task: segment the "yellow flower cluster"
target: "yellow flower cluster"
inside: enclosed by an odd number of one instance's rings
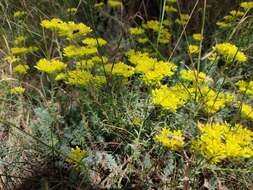
[[[176,19],[176,23],[180,25],[185,25],[188,21],[190,18],[191,17],[187,14],[182,14],[181,13],[180,18]]]
[[[249,158],[253,156],[253,147],[252,143],[253,137],[253,132],[244,128],[240,124],[233,127],[224,122],[224,124],[220,123],[213,123],[211,124],[204,124],[206,125],[198,124],[198,128],[200,132],[200,135],[198,139],[192,141],[192,146],[194,150],[198,152],[202,155],[210,162],[215,164],[227,159]]]
[[[180,73],[180,77],[184,80],[190,81],[196,83],[206,83],[212,81],[212,79],[204,73],[202,72],[198,72],[195,70],[181,70]]]
[[[84,150],[81,150],[77,145],[75,148],[71,148],[71,150],[68,155],[68,159],[67,157],[66,162],[70,163],[71,164],[79,164],[82,160],[83,159],[87,157],[88,157],[88,152]]]
[[[135,36],[139,35],[144,34],[145,30],[139,27],[131,27],[129,30],[130,34],[133,35],[137,35]]]
[[[62,79],[67,84],[77,86],[86,86],[90,83],[94,82],[99,85],[104,84],[106,82],[106,78],[103,76],[93,76],[90,72],[81,70],[74,70],[70,71],[65,74],[60,74],[60,76],[57,76],[58,81],[59,80]]]
[[[108,4],[112,7],[114,8],[119,7],[123,6],[122,5],[122,2],[115,0],[108,0]]]
[[[127,78],[128,77],[132,76],[134,73],[134,68],[125,64],[121,62],[114,64],[109,64],[105,65],[105,70],[106,72],[110,72],[114,75],[117,75],[122,76]]]
[[[86,60],[82,60],[76,63],[77,68],[79,68],[89,70],[93,68],[95,64],[102,63],[106,63],[108,62],[108,58],[104,56],[100,57],[96,56],[95,56],[91,57],[92,58]]]
[[[229,28],[231,27],[239,21],[240,21],[241,17],[245,15],[245,12],[244,12],[237,10],[233,10],[231,11],[230,11],[228,15],[224,16],[222,21],[217,22],[216,25],[221,28],[225,28],[223,29]]]
[[[170,20],[166,20],[166,19],[161,23],[157,20],[150,20],[145,23],[142,24],[142,27],[131,27],[129,30],[130,34],[136,37],[135,38],[135,39],[138,43],[143,44],[147,43],[150,40],[144,35],[143,35],[145,32],[145,30],[150,30],[156,33],[160,32],[159,33],[159,43],[163,44],[167,44],[170,43],[171,36],[172,36],[167,27],[166,29],[166,25],[168,28],[172,24]]]
[[[225,57],[226,61],[229,63],[230,63],[234,60],[240,62],[246,62],[247,60],[247,56],[241,51],[240,51],[238,47],[233,44],[229,43],[218,43],[220,44],[216,44],[215,49],[217,52],[219,54]]]
[[[63,51],[64,51],[63,54],[66,57],[72,58],[73,57],[79,57],[86,56],[94,54],[96,54],[98,50],[97,49],[96,47],[82,46],[70,45],[66,47],[65,47]]]
[[[97,3],[93,6],[98,9],[100,8],[103,8],[104,7],[104,3],[102,2],[98,3]]]
[[[10,90],[11,95],[12,94],[17,94],[15,95],[23,94],[25,92],[25,88],[21,87],[22,86],[18,86],[13,88]]]
[[[23,44],[26,40],[26,37],[24,36],[17,36],[14,41],[14,44],[17,45]]]
[[[13,55],[17,55],[22,54],[31,53],[39,50],[38,49],[37,47],[30,46],[32,47],[15,47],[11,48],[11,52]]]
[[[169,3],[176,3],[178,1],[176,0],[165,0]]]
[[[203,40],[203,38],[202,34],[198,33],[194,33],[196,34],[192,34],[194,35],[192,36],[195,41],[199,41]]]
[[[245,9],[249,9],[253,8],[253,2],[243,2],[240,4],[240,8],[241,7]]]
[[[196,102],[199,103],[203,111],[207,113],[215,113],[220,110],[224,108],[226,105],[227,104],[232,103],[235,99],[233,95],[228,93],[221,92],[217,92],[214,90],[213,90],[206,86],[199,86],[197,89],[193,87],[187,91],[191,92],[191,97],[195,97]]]
[[[73,8],[75,7],[71,8],[68,8],[67,11],[69,14],[75,14],[77,12],[77,8]]]
[[[242,117],[244,117],[245,118],[253,121],[253,109],[250,105],[243,103],[241,106],[241,111]]]
[[[26,74],[29,69],[29,66],[25,64],[18,64],[18,65],[14,67],[14,72],[21,74]]]
[[[178,11],[175,7],[168,5],[165,6],[165,11],[170,13],[171,12],[177,12]]]
[[[64,22],[61,20],[57,18],[54,18],[50,20],[44,20],[41,22],[41,26],[47,29],[49,29],[57,31],[60,36],[65,37],[70,40],[75,40],[82,37],[86,36],[88,33],[92,32],[92,29],[86,25],[82,23],[76,23],[72,21],[68,22]]]
[[[208,113],[215,113],[220,110],[224,108],[227,104],[232,104],[235,100],[234,96],[232,94],[221,92],[217,92],[211,89],[207,86],[198,85],[197,87],[194,83],[193,85],[189,87],[181,85],[182,84],[178,84],[174,86],[169,88],[166,86],[162,86],[158,89],[152,90],[152,95],[153,103],[157,105],[159,105],[164,109],[171,110],[169,111],[176,112],[176,108],[183,106],[187,101],[191,100],[195,101],[199,106],[203,112]],[[192,78],[193,81],[196,78]]]
[[[189,95],[182,85],[177,85],[173,87],[169,88],[167,86],[163,85],[158,89],[156,89],[152,90],[152,98],[153,102],[155,105],[159,105],[164,109],[171,110],[169,111],[176,112],[177,108],[185,104],[188,99],[189,99]]]
[[[158,83],[164,78],[167,77],[172,76],[177,67],[176,65],[170,62],[159,61],[156,59],[152,58],[146,53],[137,52],[133,51],[129,51],[131,52],[128,52],[129,61],[134,65],[135,65],[135,73],[139,73],[142,74],[142,78],[145,83],[150,85]]]
[[[189,54],[198,54],[200,50],[198,45],[194,45],[190,44],[188,47],[188,50]]]
[[[63,70],[68,66],[66,64],[58,60],[54,60],[40,59],[34,67],[39,70],[39,71],[44,72],[48,74],[52,74]]]
[[[67,72],[65,80],[66,85],[67,84],[79,86],[85,86],[90,82],[93,77],[91,73],[86,71],[78,70],[75,70]]]
[[[14,17],[22,17],[26,15],[26,12],[24,11],[17,11],[15,12],[14,13]]]
[[[236,83],[236,84],[241,92],[242,92],[248,95],[253,95],[253,81],[248,82],[241,80]]]
[[[155,32],[159,32],[160,28],[160,24],[161,25],[159,21],[155,20],[150,20],[148,21],[146,22],[148,23],[142,24],[142,27],[145,29],[153,30]]]
[[[97,38],[87,38],[83,40],[82,43],[90,47],[98,47],[96,46],[100,47],[106,45],[107,43],[104,39],[100,38],[95,39]]]
[[[155,141],[159,142],[160,143],[167,148],[171,150],[175,151],[179,150],[183,148],[185,144],[183,135],[181,130],[179,130],[171,131],[170,129],[166,128],[162,128],[161,132],[154,137]]]

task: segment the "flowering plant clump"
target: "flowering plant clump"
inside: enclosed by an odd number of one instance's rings
[[[195,70],[181,70],[180,73],[180,77],[184,80],[185,80],[197,83],[206,83],[212,81],[212,79],[205,74],[206,73],[200,72],[199,73]]]
[[[67,72],[64,78],[65,83],[72,85],[81,86],[85,86],[91,81],[94,79],[91,73],[90,73],[86,71],[76,70],[71,71]]]
[[[248,95],[253,95],[253,81],[248,82],[241,80],[236,83],[236,84],[241,92],[246,93]]]
[[[14,94],[18,95],[19,94],[23,94],[25,92],[25,88],[22,87],[22,86],[19,86],[12,88],[10,91],[11,94]]]
[[[79,164],[82,160],[83,159],[87,157],[88,156],[88,152],[84,150],[81,150],[77,145],[75,148],[71,148],[71,150],[68,155],[68,159],[66,159],[67,162],[71,164]]]
[[[195,45],[190,45],[189,44],[188,49],[189,54],[198,54],[200,50],[199,51],[199,46]]]
[[[249,158],[253,156],[253,143],[252,145],[253,137],[253,132],[249,130],[244,128],[240,124],[233,127],[226,123],[222,124],[223,123],[213,123],[211,124],[205,124],[207,125],[198,124],[198,128],[200,132],[200,137],[193,141],[192,145],[194,150],[199,152],[209,161],[213,163],[218,163],[226,159]]]
[[[13,47],[12,49],[11,47],[11,52],[13,55],[17,55],[22,54],[31,53],[38,50],[38,48],[36,47]]]
[[[189,96],[182,85],[178,85],[170,88],[169,88],[166,86],[162,86],[158,89],[156,89],[152,90],[152,95],[153,103],[157,105],[160,105],[162,108],[167,109],[171,111],[176,112],[177,108],[184,105],[189,98]]]
[[[62,54],[66,57],[72,58],[73,57],[79,57],[95,54],[97,53],[97,48],[95,47],[88,47],[80,46],[70,45],[64,48],[64,53]]]
[[[63,70],[68,66],[66,64],[58,60],[52,60],[42,59],[38,61],[35,67],[37,69],[42,72],[44,72],[48,74],[52,74]]]
[[[253,109],[250,105],[243,103],[242,103],[241,107],[241,111],[242,117],[247,118],[245,119],[249,119],[253,121]]]
[[[108,72],[110,72],[115,75],[120,75],[124,77],[129,77],[133,75],[134,73],[134,68],[125,64],[121,62],[114,64],[108,64],[105,66],[105,70]]]
[[[41,26],[47,29],[55,30],[60,36],[65,37],[70,40],[73,40],[85,36],[92,31],[91,28],[82,23],[68,22],[64,22],[60,19],[56,18],[51,19],[53,20],[44,20],[41,22]]]
[[[174,131],[170,131],[172,130],[166,128],[162,128],[161,132],[155,136],[155,141],[159,142],[160,143],[167,148],[171,150],[179,150],[183,148],[185,143],[184,140],[184,138],[181,130]]]
[[[14,68],[14,72],[21,74],[26,74],[28,72],[29,68],[29,66],[24,64],[20,64],[18,65]]]
[[[247,60],[247,56],[234,45],[230,43],[218,43],[220,44],[216,44],[215,49],[217,52],[219,54],[223,56],[225,56],[224,57],[228,63],[232,62],[234,60],[240,62],[246,62]]]

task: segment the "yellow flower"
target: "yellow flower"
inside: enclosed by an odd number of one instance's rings
[[[105,65],[105,68],[106,72],[110,72],[114,75],[117,75],[122,76],[127,78],[128,77],[132,76],[134,73],[134,68],[123,63],[124,62],[118,62],[120,63],[113,64],[109,64]]]
[[[122,2],[121,2],[114,0],[108,0],[108,4],[112,7],[114,8],[119,7],[123,6],[122,5]]]
[[[192,148],[196,151],[203,155],[204,158],[210,162],[215,164],[220,162],[226,159],[249,158],[253,156],[253,147],[252,143],[253,137],[253,132],[244,128],[240,125],[231,126],[226,123],[222,124],[223,123],[214,123],[208,124],[203,125],[198,123],[198,128],[200,132],[200,136],[196,139],[192,141]]]
[[[235,17],[240,17],[244,15],[246,13],[244,12],[235,10],[231,10],[233,11],[230,11],[230,14]]]
[[[94,76],[92,81],[90,81],[96,84],[94,85],[97,85],[99,87],[106,83],[107,80],[105,76]]]
[[[194,34],[193,35],[193,39],[197,41],[199,41],[203,40],[203,38],[202,34],[198,33]]]
[[[14,55],[22,54],[31,53],[38,50],[38,48],[36,47],[31,47],[33,46],[29,47],[15,47],[11,48],[11,53]]]
[[[14,17],[22,17],[26,15],[26,12],[24,11],[17,11],[15,12],[14,13]]]
[[[161,25],[159,21],[155,20],[151,20],[147,21],[147,23],[142,25],[144,27],[142,28],[153,30],[155,32],[159,32],[159,31],[161,27]]]
[[[149,40],[148,38],[138,38],[137,41],[138,43],[143,44],[147,43]]]
[[[97,52],[97,48],[95,47],[88,47],[80,46],[70,45],[64,48],[64,53],[62,54],[66,57],[70,57],[68,58],[75,57],[79,57],[86,56],[94,54],[98,53]]]
[[[247,94],[248,95],[253,95],[253,81],[248,82],[241,80],[236,83],[236,84],[239,88],[240,91]]]
[[[231,24],[229,23],[221,22],[217,22],[216,25],[221,28],[230,28],[231,26]]]
[[[165,19],[164,21],[163,19],[163,24],[164,26],[169,27],[173,24],[171,20],[167,19]]]
[[[138,36],[136,35],[139,35],[144,34],[145,30],[139,27],[132,27],[129,29],[130,33],[130,34]]]
[[[166,0],[167,2],[172,3],[176,3],[178,1],[176,0]]]
[[[191,17],[187,14],[181,14],[179,19],[176,19],[176,23],[180,25],[185,25],[188,21],[190,18]]]
[[[171,110],[169,111],[176,112],[177,108],[185,104],[189,97],[186,90],[181,85],[177,85],[173,87],[169,88],[168,87],[163,85],[158,89],[152,90],[152,96],[153,102],[154,104],[159,105],[164,109]]]
[[[168,12],[177,12],[177,9],[175,7],[166,5],[165,7],[165,11]]]
[[[42,20],[40,25],[45,28],[48,29],[58,29],[60,25],[64,23],[61,19],[55,18],[54,18],[50,20]]]
[[[21,64],[17,65],[14,69],[14,72],[21,74],[26,74],[29,69],[29,66],[28,65]]]
[[[222,55],[226,58],[227,62],[230,62],[234,60],[240,62],[246,62],[247,60],[247,56],[241,51],[240,51],[238,47],[233,44],[229,43],[218,43],[220,44],[216,44],[215,49],[216,50],[218,54]]]
[[[198,54],[200,50],[199,47],[200,46],[195,45],[191,45],[191,43],[188,47],[188,52],[191,54]]]
[[[20,86],[16,87],[15,87],[10,90],[11,94],[18,94],[16,95],[20,94],[23,94],[25,92],[25,88],[24,88]]]
[[[212,81],[212,79],[204,73],[203,72],[199,72],[199,73],[195,70],[181,70],[180,73],[180,75],[183,80],[187,80],[193,82],[204,83],[208,83],[206,82]]]
[[[55,80],[58,81],[66,79],[66,74],[64,73],[60,73],[56,75]]]
[[[91,82],[94,78],[93,78],[92,74],[86,71],[78,70],[72,70],[74,71],[70,71],[66,73],[66,76],[64,80],[66,84],[78,86],[85,86]]]
[[[107,43],[104,39],[100,38],[95,39],[97,38],[87,38],[83,40],[82,43],[90,47],[92,47],[103,46],[107,44]]]
[[[67,12],[71,14],[75,14],[77,12],[77,8],[69,8],[68,7]]]
[[[247,118],[245,119],[253,120],[253,109],[250,105],[243,103],[241,106],[241,111],[242,117]]]
[[[156,59],[152,58],[146,53],[136,52],[132,50],[127,53],[129,60],[134,66],[135,64],[135,73],[139,73],[142,74],[142,79],[146,84],[151,85],[160,82],[163,78],[172,76],[177,67],[176,65],[170,62],[159,61]]]
[[[163,29],[163,30],[160,31],[160,37],[159,41],[161,44],[165,44],[169,43],[171,39],[171,35],[168,31]]]
[[[195,99],[195,100],[200,106],[202,110],[206,113],[215,113],[220,110],[224,108],[226,105],[231,103],[234,102],[235,99],[233,95],[228,93],[218,92],[215,91],[206,86],[198,86],[198,88],[197,88],[194,86],[190,88],[187,90],[191,93],[191,97]]]
[[[71,150],[68,155],[68,159],[67,157],[66,162],[70,163],[71,164],[79,164],[82,160],[83,159],[87,157],[88,157],[88,152],[84,150],[81,150],[77,145],[75,148],[71,148]]]
[[[161,132],[154,137],[155,141],[159,142],[160,143],[167,148],[174,151],[179,150],[183,148],[185,143],[184,140],[184,138],[181,130],[179,130],[171,131],[170,129],[166,128],[162,128]]]
[[[41,26],[48,29],[55,30],[57,31],[60,36],[65,37],[70,40],[74,40],[85,36],[92,31],[91,28],[86,25],[82,23],[67,22],[63,22],[63,21],[57,18],[53,18],[52,20],[44,20],[41,22]]]
[[[240,8],[241,7],[245,9],[249,9],[253,8],[253,2],[243,2],[240,4]]]
[[[104,3],[102,2],[98,3],[96,3],[95,6],[95,8],[100,8],[104,7]]]
[[[17,36],[15,39],[14,43],[16,44],[14,45],[19,45],[24,43],[26,39],[26,37],[24,36]]]
[[[37,63],[35,67],[37,69],[42,72],[44,72],[48,74],[52,74],[63,70],[68,66],[66,64],[58,60],[54,60],[40,59]]]

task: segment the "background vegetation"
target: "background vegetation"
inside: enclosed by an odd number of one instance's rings
[[[123,1],[113,0],[104,1],[84,0],[0,0],[0,7],[0,107],[0,189],[18,189],[23,190],[37,189],[190,189],[243,189],[252,189],[253,167],[252,163],[253,151],[252,139],[253,109],[252,22],[253,3],[239,0],[210,1],[162,0],[127,0]]]

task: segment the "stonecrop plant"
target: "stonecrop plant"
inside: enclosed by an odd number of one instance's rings
[[[218,2],[198,1],[161,0],[148,2],[111,0],[105,1],[86,0],[76,1],[52,1],[46,0],[39,2],[24,0],[2,0],[0,4],[1,22],[0,29],[0,106],[0,189],[164,189],[235,189],[252,189],[253,169],[253,37],[253,3],[249,1],[233,1],[232,6],[222,6]],[[216,10],[218,4],[223,15],[211,16]]]

